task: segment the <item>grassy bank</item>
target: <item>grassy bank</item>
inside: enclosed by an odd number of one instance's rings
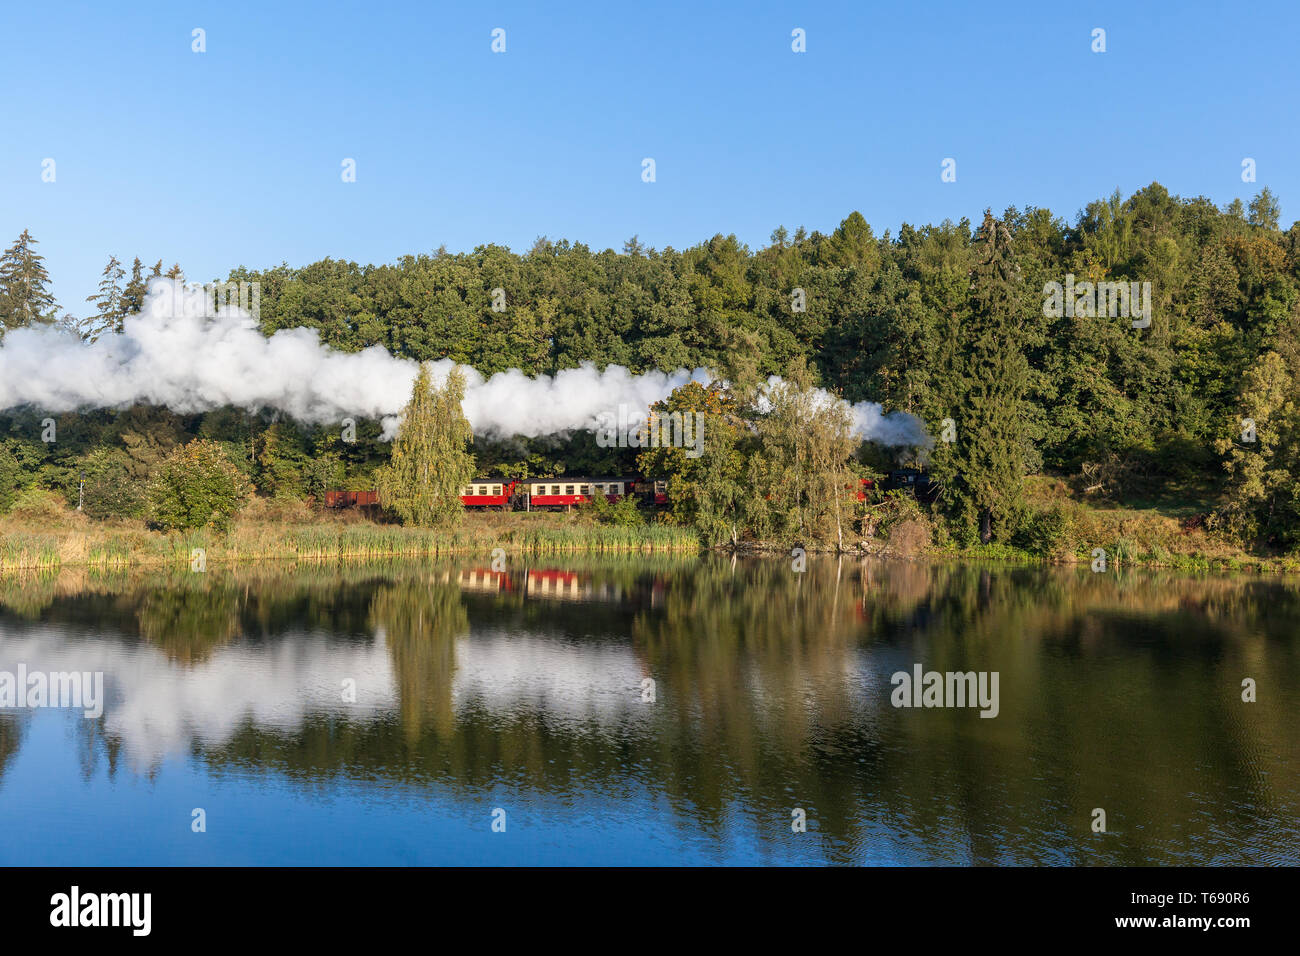
[[[188,566],[194,549],[202,548],[208,563],[236,563],[271,559],[321,561],[414,558],[477,554],[489,557],[494,549],[535,555],[694,552],[700,548],[696,535],[689,530],[658,524],[627,527],[595,524],[573,514],[467,514],[462,524],[452,529],[424,529],[377,523],[349,515],[317,514],[303,508],[258,505],[225,535],[211,530],[165,534],[147,529],[142,522],[93,522],[76,513],[50,513],[38,517],[12,514],[0,519],[0,572],[85,567],[110,568]]]
[[[1103,551],[1107,569],[1126,567],[1163,568],[1184,571],[1229,570],[1280,573],[1300,572],[1300,555],[1247,550],[1207,530],[1205,518],[1214,507],[1213,500],[1198,495],[1198,489],[1175,489],[1165,494],[1117,502],[1088,498],[1061,479],[1038,476],[1026,480],[1026,503],[1032,515],[1027,533],[1021,540],[964,547],[946,536],[936,524],[924,522],[922,528],[911,528],[904,549],[964,559],[1031,564],[1092,564]],[[868,543],[867,550],[889,551],[892,539]]]
[[[660,553],[693,554],[702,546],[693,530],[657,523],[634,526],[605,525],[579,513],[467,513],[459,526],[444,530],[411,528],[371,521],[356,512],[317,512],[300,503],[255,500],[227,535],[211,531],[165,534],[150,530],[140,521],[96,522],[60,506],[34,513],[15,510],[0,518],[0,571],[78,568],[188,567],[193,549],[202,548],[209,563],[237,563],[271,559],[314,562],[363,561],[473,555],[490,556],[496,547],[512,554],[555,555]],[[845,537],[846,551],[904,558],[927,556],[1026,564],[1092,564],[1097,548],[1105,552],[1107,568],[1148,567],[1187,571],[1228,570],[1300,573],[1300,555],[1256,553],[1238,547],[1207,531],[1203,520],[1208,504],[1191,494],[1118,503],[1086,499],[1059,480],[1035,477],[1027,481],[1027,503],[1033,516],[1031,539],[964,547],[945,534],[943,525],[914,503],[872,526],[869,520],[865,535]],[[742,550],[789,556],[792,545],[747,543]],[[835,547],[802,542],[807,551],[835,551]]]
[[[1278,573],[1300,573],[1300,552],[1284,553],[1244,548],[1208,530],[1207,520],[1216,503],[1202,488],[1174,488],[1162,495],[1118,501],[1106,500],[1080,493],[1063,479],[1034,475],[1025,481],[1025,516],[1016,532],[986,545],[967,545],[953,538],[942,518],[910,496],[868,504],[856,535],[845,534],[843,552],[899,558],[934,557],[1028,565],[1092,565],[1104,556],[1106,570],[1141,567],[1193,572],[1214,570]],[[798,541],[783,542],[744,542],[739,551],[787,557],[796,544],[809,552],[837,553],[836,541]]]

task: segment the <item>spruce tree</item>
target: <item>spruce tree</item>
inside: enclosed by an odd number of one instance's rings
[[[30,326],[34,323],[51,323],[56,319],[57,306],[53,295],[48,291],[49,277],[43,258],[33,249],[38,243],[26,229],[20,236],[0,257],[0,331]]]
[[[143,275],[143,266],[139,257],[135,257],[132,266],[130,279],[126,284],[122,294],[122,317],[140,312],[142,310],[147,293],[147,282]],[[158,263],[158,273],[161,273],[161,263]],[[120,321],[117,330],[122,330]]]
[[[125,273],[115,256],[111,256],[101,275],[101,281],[95,294],[87,297],[86,301],[95,306],[95,313],[80,322],[80,333],[87,342],[94,342],[103,334],[121,332],[121,320],[125,312],[124,308],[122,283]]]
[[[1028,364],[1017,343],[1027,306],[1020,271],[1012,253],[1011,237],[1006,225],[987,212],[973,242],[968,315],[955,328],[953,397],[951,416],[956,424],[955,441],[937,446],[933,471],[943,487],[945,501],[966,537],[977,532],[980,542],[987,543],[996,535],[1005,539],[1018,508],[1024,476],[1025,410],[1023,406],[1028,377]]]

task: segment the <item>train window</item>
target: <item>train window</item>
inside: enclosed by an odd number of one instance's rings
[[[567,485],[564,493],[567,495],[571,495],[575,494],[573,485]]]
[[[503,493],[502,490],[502,485],[493,485],[492,488],[492,494],[499,496]]]
[[[590,486],[585,484],[578,486],[578,494],[586,496],[590,494]]]
[[[609,486],[609,493],[613,495],[622,495],[622,488],[621,483],[611,483]]]

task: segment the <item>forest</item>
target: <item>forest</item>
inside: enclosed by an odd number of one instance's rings
[[[792,408],[800,390],[819,385],[845,398],[916,414],[936,439],[933,449],[909,451],[907,464],[922,458],[944,490],[933,512],[956,541],[1025,541],[1053,523],[1024,499],[1026,480],[1056,479],[1090,503],[1170,502],[1218,537],[1256,551],[1294,554],[1300,539],[1300,222],[1282,231],[1279,200],[1268,189],[1220,208],[1203,197],[1180,198],[1155,182],[1126,198],[1119,193],[1089,203],[1071,219],[1034,207],[880,233],[853,211],[830,233],[780,227],[757,251],[722,233],[683,250],[646,248],[634,235],[619,251],[541,237],[525,253],[490,244],[462,254],[441,249],[376,266],[329,259],[307,265],[233,269],[224,279],[261,283],[260,324],[265,333],[302,326],[318,329],[324,343],[347,352],[378,345],[415,360],[450,358],[487,374],[515,367],[533,376],[589,363],[641,370],[707,367],[734,384],[671,398],[668,407],[711,402],[707,440],[724,442],[698,461],[597,445],[590,433],[473,441],[479,473],[513,475],[644,472],[678,481],[679,498],[694,500],[667,517],[697,524],[715,541],[817,534],[845,474],[872,474],[901,462],[892,449],[854,448],[834,421],[821,447],[797,423],[748,411],[755,386],[771,374],[786,378]],[[32,488],[53,491],[75,504],[85,475],[85,509],[93,518],[140,516],[140,489],[175,448],[197,438],[217,443],[258,495],[302,499],[334,487],[370,488],[391,454],[376,421],[358,422],[356,442],[343,442],[336,426],[308,426],[267,410],[223,408],[194,416],[138,405],[57,415],[58,442],[42,441],[43,409],[0,410],[0,510]],[[0,256],[0,329],[55,322],[88,339],[113,332],[139,304],[149,276],[183,277],[179,266],[107,263],[98,292],[77,317],[54,302],[36,240],[26,232]],[[1150,283],[1150,322],[1045,307],[1046,288],[1071,283]],[[776,472],[780,461],[805,463],[807,480]],[[505,290],[509,308],[493,309],[495,289]]]

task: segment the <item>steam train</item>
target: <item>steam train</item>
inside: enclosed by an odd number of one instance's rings
[[[601,477],[535,478],[531,479],[477,478],[458,490],[461,501],[465,508],[491,510],[566,510],[593,499],[598,493],[612,503],[633,495],[655,505],[667,504],[666,481],[646,481],[637,477]],[[324,495],[324,506],[332,509],[378,507],[378,492],[329,490]]]
[[[636,476],[607,477],[550,477],[525,479],[477,478],[459,490],[460,501],[468,509],[499,510],[568,510],[601,495],[613,503],[630,496],[657,506],[668,504],[667,482],[646,480]],[[908,490],[923,500],[933,500],[938,490],[927,474],[919,469],[906,468],[889,472],[878,484],[883,491]],[[330,490],[324,493],[324,506],[331,509],[354,508],[375,508],[379,506],[378,492]],[[860,478],[855,493],[856,499],[863,502],[878,483],[871,478]]]

